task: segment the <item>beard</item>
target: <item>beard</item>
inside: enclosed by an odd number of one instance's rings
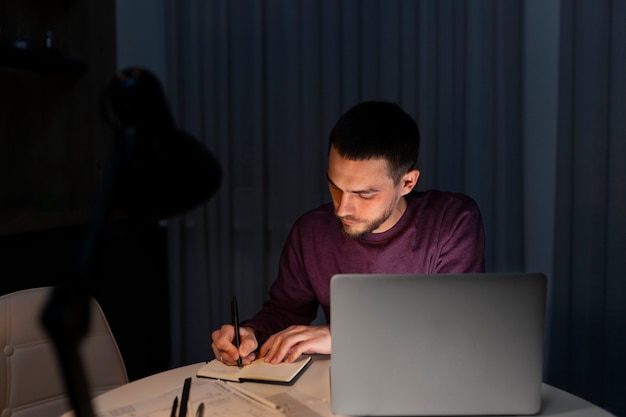
[[[354,239],[359,239],[366,234],[371,233],[382,225],[393,213],[395,205],[391,205],[376,219],[368,221],[355,218],[352,216],[348,216],[338,217],[339,220],[344,220],[357,223],[353,225],[347,225],[342,222],[342,231],[348,236]]]

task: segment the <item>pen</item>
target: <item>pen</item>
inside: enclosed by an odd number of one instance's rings
[[[175,397],[174,401],[173,402],[170,417],[176,417],[176,413],[178,405],[178,397]]]
[[[190,391],[192,378],[190,377],[189,377],[185,379],[183,389],[181,403],[180,408],[179,417],[186,417]]]
[[[239,353],[240,343],[240,334],[238,312],[237,301],[236,296],[233,296],[231,303],[231,311],[232,323],[234,328],[235,338],[235,345]],[[240,369],[242,366],[242,362],[241,357],[242,356],[238,355],[237,364]]]
[[[204,402],[201,402],[196,412],[196,417],[203,417],[204,415]]]

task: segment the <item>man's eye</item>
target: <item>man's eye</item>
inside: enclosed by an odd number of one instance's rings
[[[364,200],[370,200],[374,198],[374,194],[363,194],[363,193],[358,195]]]

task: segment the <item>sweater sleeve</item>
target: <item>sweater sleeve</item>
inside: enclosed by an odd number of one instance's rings
[[[300,231],[295,225],[290,233],[280,256],[278,275],[270,288],[269,297],[262,306],[261,310],[248,320],[244,321],[241,325],[253,327],[260,346],[273,334],[293,325],[298,324],[308,325],[314,320],[317,314],[319,303],[310,282],[308,276],[303,267],[302,255],[303,245]]]

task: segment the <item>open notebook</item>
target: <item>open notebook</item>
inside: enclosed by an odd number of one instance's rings
[[[216,359],[211,360],[197,370],[197,376],[236,382],[254,382],[284,385],[292,385],[310,365],[312,358],[309,356],[303,355],[295,361],[291,363],[284,362],[276,364],[265,363],[263,358],[258,358],[249,365],[245,365],[241,368],[234,366],[226,365]]]
[[[333,350],[331,358],[331,401],[333,412],[346,415],[487,415],[534,414],[540,410],[541,398],[546,290],[546,277],[542,274],[514,274],[376,275],[340,274],[331,279],[331,327]]]

